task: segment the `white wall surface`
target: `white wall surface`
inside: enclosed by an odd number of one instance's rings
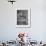
[[[13,4],[13,5],[6,0],[0,0],[0,40],[15,40],[17,36],[18,33],[21,32],[25,32],[31,34],[31,38],[34,40],[40,41],[41,40],[46,40],[46,0],[17,0],[17,2]],[[15,9],[17,8],[31,8],[31,28],[16,28],[16,13]]]

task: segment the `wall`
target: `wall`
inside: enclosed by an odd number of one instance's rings
[[[17,0],[16,4],[15,2],[13,6],[11,3],[7,2],[7,0],[0,0],[0,40],[12,40],[10,39],[14,40],[17,36],[18,33],[22,31],[30,34],[32,39],[35,40],[39,41],[42,40],[46,40],[46,36],[45,38],[46,32],[46,5],[45,7],[46,3],[45,4],[46,1],[44,0]],[[16,28],[16,16],[15,11],[16,13],[15,9],[16,11],[16,8],[31,8],[31,28]]]

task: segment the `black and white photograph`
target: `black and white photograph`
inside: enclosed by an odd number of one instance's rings
[[[17,10],[17,25],[28,25],[28,10]]]
[[[16,12],[17,13],[16,16],[17,17],[16,20],[17,20],[16,23],[17,27],[26,27],[30,26],[30,9],[25,9],[27,8],[23,9],[17,9]]]

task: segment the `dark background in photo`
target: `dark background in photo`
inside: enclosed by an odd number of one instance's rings
[[[17,10],[17,25],[28,25],[28,10]]]

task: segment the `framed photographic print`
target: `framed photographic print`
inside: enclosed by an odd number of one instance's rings
[[[30,9],[28,8],[17,8],[16,11],[16,27],[30,27],[30,15],[31,17],[30,13]]]

